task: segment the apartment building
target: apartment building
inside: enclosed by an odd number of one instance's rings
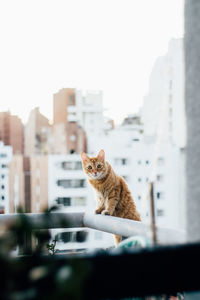
[[[184,84],[184,66],[183,43],[183,39],[172,39],[169,44],[168,51],[166,55],[158,58],[153,67],[149,82],[149,91],[147,95],[144,99],[144,104],[142,108],[142,122],[144,126],[144,136],[155,137],[157,146],[157,147],[161,149],[165,155],[165,162],[174,161],[174,164],[168,163],[165,164],[165,172],[168,172],[168,181],[163,183],[159,182],[159,186],[167,187],[165,194],[166,200],[166,205],[165,210],[170,209],[167,207],[173,206],[171,201],[174,199],[174,209],[179,216],[177,220],[181,228],[185,228],[184,218],[180,216],[184,216],[186,207],[185,204],[185,193],[186,195],[184,179],[185,159],[186,131],[185,126]],[[173,177],[175,184],[179,186],[179,192],[175,192],[177,188],[171,180]],[[174,190],[174,194],[167,192],[172,189],[172,185]],[[171,226],[171,219],[169,216],[168,222]],[[173,173],[171,178],[169,172]],[[177,178],[174,178],[174,174],[176,174]],[[162,180],[162,176],[157,178]],[[164,203],[164,201],[159,201],[159,203]],[[173,208],[171,214],[174,214]],[[163,214],[162,210],[159,214]],[[160,195],[162,199],[162,192]],[[170,186],[167,185],[171,182]],[[163,145],[166,145],[164,149]]]
[[[182,213],[184,208],[181,204],[184,199],[184,182],[182,177],[183,167],[184,152],[180,152],[179,148],[168,140],[163,140],[157,148],[156,137],[150,136],[144,136],[142,126],[139,122],[134,123],[128,122],[123,123],[123,125],[113,130],[108,131],[104,136],[98,137],[93,141],[92,147],[93,149],[92,154],[96,155],[100,149],[104,148],[106,158],[111,164],[116,173],[124,177],[130,189],[138,209],[142,217],[143,222],[150,223],[150,214],[149,187],[149,182],[153,180],[154,184],[154,195],[156,210],[156,221],[158,225],[167,227],[178,228],[184,228],[184,221],[182,217]]]
[[[48,155],[38,155],[27,157],[20,155],[14,155],[10,163],[9,170],[9,213],[16,213],[19,207],[23,209],[23,211],[28,212],[44,212],[44,210],[48,208],[48,165],[47,167],[48,159]]]
[[[30,212],[31,210],[31,195],[30,186],[31,188],[30,181],[30,159],[29,157],[25,157],[22,155],[14,155],[10,163],[9,168],[9,213],[17,213],[19,207],[20,208],[26,212]]]
[[[32,156],[30,159],[30,171],[31,177],[30,181],[31,187],[31,212],[36,213],[43,212],[49,207],[48,202],[48,194],[49,184],[48,180],[49,176],[49,170],[48,165],[49,155],[38,155],[36,156]]]
[[[103,98],[102,91],[89,90],[89,91],[80,90],[76,90],[76,110],[75,112],[71,111],[70,112],[71,108],[69,108],[69,112],[75,115],[79,123],[84,129],[86,131],[87,135],[94,135],[98,134],[102,132],[104,127],[103,108]]]
[[[83,151],[87,151],[87,137],[85,131],[79,126],[77,122],[68,122],[66,123],[61,123],[55,124],[53,125],[52,134],[52,153],[57,154],[65,154],[80,153]]]
[[[28,121],[26,125],[25,126],[25,148],[24,150],[25,156],[31,156],[37,154],[44,154],[51,153],[51,127],[49,123],[49,121],[45,116],[41,114],[38,107],[36,107],[30,112]]]
[[[104,123],[103,118],[103,114],[102,91],[87,91],[75,89],[65,88],[59,91],[58,93],[54,94],[54,124],[64,123],[71,122],[76,122],[85,130],[87,134],[99,132],[103,130],[103,125]]]
[[[0,112],[0,141],[1,141],[5,144],[3,145],[8,145],[12,146],[13,150],[13,154],[21,154],[24,152],[23,145],[24,147],[24,142],[23,127],[21,119],[17,116],[15,115],[11,115],[9,111],[7,112]]]
[[[71,88],[63,88],[53,95],[53,124],[67,123],[69,121],[68,118],[68,109],[66,109],[70,106],[76,106],[76,102],[75,89]]]
[[[79,153],[82,151],[90,151],[89,146],[93,137],[102,133],[104,129],[103,111],[102,98],[102,91],[84,91],[76,89],[67,89],[61,89],[58,93],[54,94],[54,139],[57,143],[54,143],[55,147],[54,153],[67,154],[71,153],[71,150],[74,150],[74,152]]]
[[[144,125],[144,131],[145,135],[150,135],[152,136],[157,135],[159,129],[159,134],[162,134],[162,138],[169,139],[180,148],[184,148],[186,143],[185,115],[184,94],[184,64],[183,43],[183,39],[172,39],[169,44],[168,51],[166,55],[158,58],[153,67],[149,82],[149,89],[148,93],[144,98],[144,104],[142,108],[142,122]]]
[[[0,142],[0,214],[8,213],[9,211],[9,165],[12,158],[12,148],[11,146],[7,146],[2,142]]]
[[[54,100],[53,113],[54,117],[53,130],[53,152],[51,153],[57,154],[61,154],[80,153],[87,150],[87,141],[86,134],[77,117],[76,113],[77,109],[76,90],[71,88],[63,88],[58,93],[54,94]]]

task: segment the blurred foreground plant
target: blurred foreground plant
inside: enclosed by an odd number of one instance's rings
[[[82,299],[82,290],[83,284],[89,270],[88,266],[83,259],[74,260],[68,256],[58,255],[60,256],[50,255],[56,253],[56,239],[50,242],[51,238],[49,230],[34,230],[29,218],[21,211],[14,221],[8,221],[3,223],[0,227],[0,276],[1,288],[0,299],[11,300],[26,300],[30,299],[34,300],[72,299]],[[51,222],[51,210],[45,211],[44,222]],[[63,220],[61,220],[61,228],[63,225]],[[24,250],[27,255],[22,255]]]
[[[54,255],[57,251],[57,249],[55,249],[57,240],[55,239],[54,239],[51,244],[46,244],[46,246],[48,250],[50,253],[50,254]]]

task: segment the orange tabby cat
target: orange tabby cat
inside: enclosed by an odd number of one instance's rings
[[[140,221],[142,221],[138,212],[130,191],[124,179],[120,176],[116,174],[109,163],[105,159],[105,153],[102,149],[96,157],[89,158],[86,153],[82,152],[81,156],[82,160],[83,168],[85,172],[88,177],[90,183],[96,191],[97,195],[97,208],[94,213],[98,214],[109,215],[124,218]],[[121,236],[114,235],[115,243],[118,244],[121,240]]]

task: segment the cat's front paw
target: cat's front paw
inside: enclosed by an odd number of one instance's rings
[[[110,212],[108,210],[104,210],[100,213],[103,215],[110,215]]]
[[[103,209],[96,209],[95,212],[95,214],[101,214],[102,210]]]

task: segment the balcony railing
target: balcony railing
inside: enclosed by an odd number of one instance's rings
[[[45,213],[29,213],[25,214],[28,218],[32,225],[32,229],[52,229],[61,228],[61,223],[63,228],[76,228],[85,227],[119,235],[125,237],[130,237],[135,235],[139,235],[151,238],[152,229],[150,225],[140,222],[126,219],[109,216],[89,214],[85,213],[64,213],[56,212],[49,214],[48,222]],[[168,228],[156,227],[157,235],[158,240],[159,244],[165,244],[184,243],[186,240],[185,232],[180,230],[176,230]],[[19,214],[5,214],[0,216],[0,225],[3,223],[13,221],[18,218]]]
[[[70,262],[76,262],[85,261],[79,267],[80,274],[85,271],[86,265],[90,270],[84,284],[83,290],[84,296],[82,299],[109,299],[126,297],[154,295],[166,294],[170,295],[185,291],[200,290],[200,284],[199,279],[194,271],[194,267],[198,270],[200,267],[199,255],[200,251],[200,244],[186,244],[186,237],[185,232],[168,228],[156,227],[158,245],[145,248],[135,249],[116,249],[96,251],[95,253],[83,254],[72,257],[68,255],[58,255],[59,264],[66,264],[66,257],[70,257]],[[138,235],[151,238],[151,226],[140,222],[108,216],[88,214],[86,213],[62,213],[55,212],[46,214],[45,213],[35,214],[24,214],[31,224],[31,229],[47,229],[85,227],[99,230],[127,237]],[[14,222],[19,218],[19,214],[9,214],[5,215],[0,215],[0,226]],[[25,259],[27,266],[33,266],[33,258],[29,256]],[[41,263],[47,263],[48,257],[44,258],[41,257]]]

